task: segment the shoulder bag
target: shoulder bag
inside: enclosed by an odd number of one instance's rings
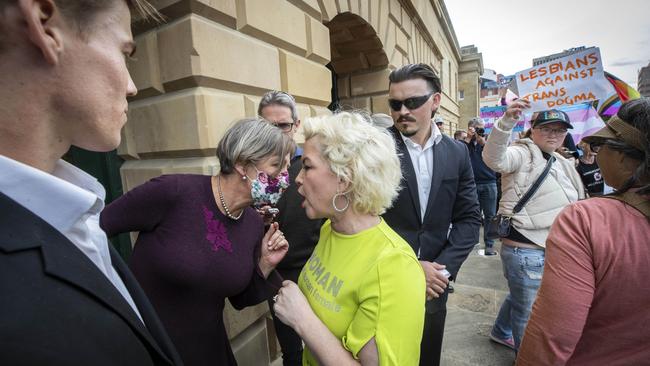
[[[487,237],[490,239],[495,239],[509,236],[511,227],[511,218],[521,210],[537,191],[547,176],[555,159],[555,158],[552,154],[548,160],[543,172],[541,174],[521,198],[512,210],[512,214],[508,215],[504,214],[498,214],[488,223],[488,227],[483,229],[487,231]]]

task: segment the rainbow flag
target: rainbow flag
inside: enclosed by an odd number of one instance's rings
[[[611,74],[605,71],[604,73],[606,78],[612,85],[617,93],[600,103],[599,102],[598,112],[601,117],[605,121],[617,113],[623,103],[635,99],[640,98],[640,93],[622,80]]]

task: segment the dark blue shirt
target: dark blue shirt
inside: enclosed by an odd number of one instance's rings
[[[475,183],[477,184],[496,183],[496,176],[495,172],[488,167],[484,162],[482,156],[483,148],[484,146],[479,144],[475,141],[471,141],[470,143],[465,143],[469,151],[469,155],[474,175]]]

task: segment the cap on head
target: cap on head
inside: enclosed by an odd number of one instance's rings
[[[440,116],[436,116],[434,119],[435,124],[438,126],[442,125],[444,122],[443,118]]]
[[[565,112],[555,109],[550,110],[540,111],[534,113],[531,119],[531,126],[534,128],[542,126],[546,124],[558,122],[563,123],[567,128],[572,129],[573,127],[568,116]]]
[[[647,148],[647,141],[644,143],[643,133],[633,126],[616,115],[609,119],[605,126],[591,135],[583,138],[582,141],[588,143],[609,139],[622,141],[632,146],[641,151],[645,151]]]

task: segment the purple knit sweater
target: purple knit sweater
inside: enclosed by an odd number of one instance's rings
[[[263,231],[263,221],[253,209],[247,208],[239,220],[229,219],[218,210],[212,190],[210,177],[198,175],[166,175],[154,179],[130,191],[106,207],[101,216],[101,226],[109,237],[123,232],[140,231],[129,265],[151,301],[179,352],[186,366],[207,365],[236,365],[224,326],[223,312],[226,297],[237,310],[255,304],[267,299],[280,284],[274,274],[273,286],[262,277],[257,265]]]

